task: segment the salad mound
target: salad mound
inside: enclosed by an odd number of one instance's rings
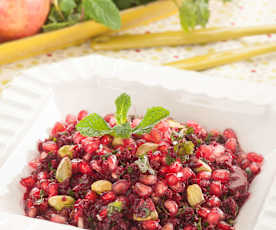
[[[232,129],[226,129],[222,132],[215,130],[208,131],[194,121],[178,122],[169,117],[169,112],[161,107],[155,107],[148,109],[144,117],[128,116],[128,111],[131,105],[130,97],[126,94],[122,94],[116,100],[116,113],[107,115],[103,118],[97,114],[89,114],[84,110],[80,111],[77,116],[69,114],[64,121],[57,122],[52,129],[49,138],[38,142],[38,156],[28,164],[33,171],[28,177],[22,178],[20,182],[26,189],[23,199],[26,216],[52,221],[57,223],[73,225],[84,229],[119,230],[153,230],[157,229],[168,230],[234,230],[234,223],[242,206],[249,196],[249,187],[256,175],[260,173],[263,160],[262,156],[253,152],[245,153],[241,147],[236,134]]]

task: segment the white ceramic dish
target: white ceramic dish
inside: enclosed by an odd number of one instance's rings
[[[0,102],[0,156],[2,168],[0,170],[1,179],[0,192],[0,229],[16,230],[21,229],[31,230],[46,229],[77,229],[72,227],[24,217],[21,200],[23,190],[19,184],[20,177],[27,175],[28,171],[27,162],[34,158],[37,140],[47,136],[47,130],[58,120],[62,119],[68,113],[74,113],[84,108],[102,114],[114,111],[113,100],[122,92],[127,92],[132,96],[133,106],[132,113],[143,114],[146,108],[155,105],[160,105],[169,109],[172,116],[179,120],[195,120],[208,128],[215,128],[222,129],[230,126],[235,129],[245,150],[261,152],[265,157],[265,164],[262,172],[253,183],[251,188],[252,196],[241,211],[236,227],[237,230],[276,230],[276,195],[272,194],[276,186],[274,179],[276,170],[274,166],[276,162],[276,144],[274,140],[276,124],[276,93],[273,87],[206,77],[200,74],[163,67],[156,67],[145,64],[112,59],[99,56],[91,56],[82,58],[68,60],[58,64],[32,69],[23,73],[5,90]]]

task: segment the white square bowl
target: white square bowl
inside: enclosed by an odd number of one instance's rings
[[[276,161],[274,136],[276,125],[276,108],[275,104],[276,94],[274,88],[269,86],[207,77],[197,73],[177,70],[167,67],[156,67],[145,64],[112,59],[99,56],[91,56],[82,58],[68,60],[58,64],[36,68],[25,72],[12,83],[4,93],[0,101],[0,162],[3,166],[0,170],[1,179],[0,192],[0,229],[48,229],[52,227],[56,229],[77,229],[74,227],[62,225],[23,216],[22,198],[23,190],[19,184],[20,178],[28,174],[28,162],[35,157],[36,141],[45,138],[49,127],[52,127],[55,121],[63,119],[67,113],[76,113],[81,109],[85,109],[102,114],[114,112],[114,98],[124,91],[131,95],[133,104],[131,113],[138,114],[143,114],[146,108],[155,105],[163,106],[171,111],[171,116],[181,121],[194,120],[208,128],[224,129],[230,127],[236,130],[243,148],[247,151],[255,151],[261,153],[265,156],[265,162],[262,172],[251,185],[251,197],[242,209],[238,218],[236,228],[238,230],[276,230],[276,196],[272,193],[276,186],[274,180],[276,169],[275,165]]]

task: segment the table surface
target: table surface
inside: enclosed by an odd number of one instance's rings
[[[276,41],[276,34],[243,38],[236,40],[203,45],[184,46],[176,47],[165,47],[133,50],[121,51],[105,51],[95,52],[90,49],[89,42],[76,46],[31,58],[11,64],[0,66],[0,89],[4,87],[18,72],[38,65],[54,63],[67,58],[75,57],[92,54],[94,53],[117,58],[121,58],[141,62],[148,62],[156,65],[202,54],[211,53],[216,51],[227,50],[267,42]],[[208,27],[226,26],[230,27],[255,25],[276,24],[276,1],[270,0],[232,0],[232,2],[224,4],[218,0],[211,0],[211,18]],[[205,74],[218,77],[265,83],[276,85],[276,53],[257,57],[241,62],[215,68],[210,70],[204,71]],[[180,29],[179,21],[177,14],[167,19],[145,26],[139,27],[123,33],[141,33],[174,30]]]

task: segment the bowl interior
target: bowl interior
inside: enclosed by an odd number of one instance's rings
[[[275,112],[267,106],[255,105],[249,103],[233,101],[223,98],[212,98],[205,95],[197,95],[186,92],[182,90],[171,90],[158,86],[149,86],[135,82],[129,82],[111,79],[105,79],[95,76],[88,80],[77,82],[73,81],[68,83],[58,84],[50,90],[47,96],[47,100],[42,104],[40,109],[11,152],[8,160],[0,171],[0,174],[3,179],[0,195],[0,211],[4,211],[12,214],[23,215],[22,200],[23,190],[19,184],[20,178],[25,176],[29,173],[28,162],[36,156],[36,144],[37,140],[47,137],[49,128],[53,126],[56,121],[64,119],[65,115],[69,113],[76,113],[82,109],[86,109],[90,112],[96,112],[102,115],[115,111],[114,99],[122,92],[127,92],[132,97],[132,108],[130,114],[134,114],[141,115],[145,113],[146,108],[158,105],[164,107],[171,111],[171,116],[177,120],[182,121],[193,120],[198,122],[208,129],[216,129],[221,130],[231,127],[237,132],[241,145],[245,151],[253,151],[261,153],[265,156],[265,163],[262,173],[256,178],[251,187],[252,195],[241,211],[237,223],[237,230],[254,229],[257,219],[270,187],[275,170],[273,166],[273,162],[276,158],[272,153],[275,148],[274,140]],[[68,229],[65,225],[63,229]]]

